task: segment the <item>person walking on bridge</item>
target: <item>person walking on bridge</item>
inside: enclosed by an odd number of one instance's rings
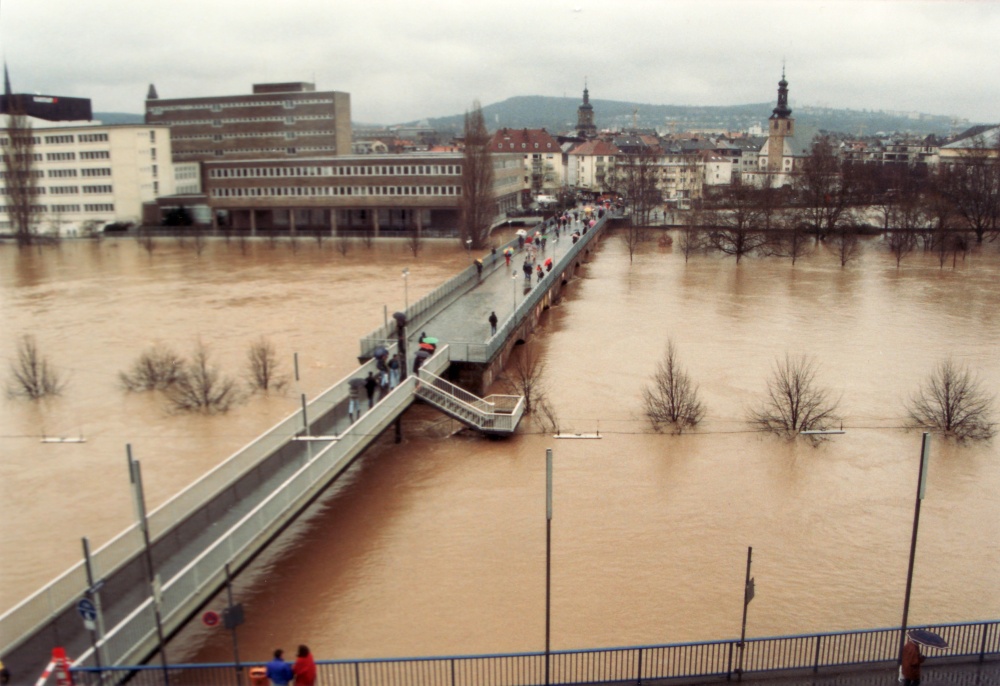
[[[530,285],[532,272],[532,268],[527,259],[525,259],[522,269],[524,273],[525,277],[525,281],[526,285]]]
[[[901,667],[900,671],[903,681],[903,686],[919,686],[921,682],[921,665],[926,658],[921,654],[918,644],[910,637],[904,646],[902,653]]]
[[[370,411],[374,405],[374,396],[375,390],[378,384],[372,372],[370,370],[365,380],[365,387],[368,399],[368,407]]]
[[[488,319],[491,329],[491,336],[496,334],[497,329],[498,319],[495,311],[491,311],[491,313]]]

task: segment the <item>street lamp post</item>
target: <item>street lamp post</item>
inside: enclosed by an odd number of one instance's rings
[[[471,250],[472,244],[473,242],[471,238],[467,239],[466,239],[465,243],[470,259],[470,264],[472,260],[471,254]]]
[[[921,504],[925,494],[927,473],[930,449],[930,434],[925,432],[922,438],[922,446],[920,459],[919,474],[912,529],[908,568],[906,583],[898,653],[898,664],[902,663],[902,653],[906,640],[906,636],[910,598],[920,515]]]
[[[512,274],[513,298],[513,304],[512,317],[514,311],[516,311],[517,304],[517,300],[516,296],[517,292],[517,276],[516,272]]]
[[[402,277],[404,281],[404,310],[408,309],[408,281],[409,269],[405,267],[402,271]]]

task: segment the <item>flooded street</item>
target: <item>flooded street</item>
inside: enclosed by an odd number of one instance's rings
[[[235,592],[248,617],[239,634],[243,659],[265,659],[274,648],[307,643],[318,658],[387,657],[542,650],[545,624],[545,449],[555,453],[552,541],[552,648],[561,649],[720,639],[739,635],[747,546],[753,546],[756,597],[749,609],[748,636],[762,636],[898,625],[901,616],[921,435],[905,428],[904,401],[947,355],[972,367],[994,394],[1000,387],[1000,256],[994,244],[943,271],[934,257],[914,253],[897,271],[893,258],[869,241],[863,258],[845,268],[822,250],[795,264],[777,259],[685,258],[651,243],[631,263],[621,240],[608,238],[533,339],[543,349],[549,398],[564,432],[600,433],[600,440],[558,440],[526,423],[517,438],[492,442],[464,432],[448,438],[449,420],[421,405],[408,413],[401,446],[384,439],[237,580]],[[75,243],[28,254],[0,245],[0,353],[12,360],[19,334],[32,333],[53,365],[68,372],[65,394],[39,405],[3,398],[0,609],[6,609],[80,558],[80,536],[100,546],[133,518],[125,460],[126,442],[142,464],[147,497],[153,508],[298,407],[298,390],[252,399],[221,418],[170,414],[156,397],[121,392],[116,375],[157,340],[186,355],[200,338],[227,373],[241,374],[248,345],[261,334],[273,341],[290,374],[292,353],[299,352],[303,391],[311,397],[352,370],[361,337],[403,304],[402,267],[409,267],[408,299],[411,303],[468,264],[466,254],[451,243],[429,244],[416,260],[401,241],[339,254],[333,242],[270,246],[263,240],[244,255],[237,243],[216,242],[200,257],[168,240],[149,257],[133,240]],[[921,522],[910,614],[912,624],[1000,618],[1000,442],[959,446],[935,438]],[[818,379],[840,398],[845,432],[816,446],[756,434],[745,424],[745,412],[761,395],[774,362],[786,354],[811,354],[819,364]],[[671,338],[682,365],[699,387],[708,415],[697,432],[680,437],[654,433],[643,416],[641,393]],[[171,644],[171,661],[231,661],[230,634],[192,624]],[[41,435],[85,436],[84,444],[42,444]]]

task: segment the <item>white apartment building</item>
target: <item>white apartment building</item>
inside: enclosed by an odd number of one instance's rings
[[[177,181],[172,161],[170,127],[163,125],[104,125],[99,122],[52,122],[29,117],[34,134],[33,154],[39,212],[35,231],[70,236],[100,229],[109,222],[141,222],[143,202],[153,202],[158,196],[175,194]],[[0,203],[0,230],[10,231],[11,224],[5,203]],[[0,147],[6,146],[8,117],[4,114],[0,120]],[[6,197],[5,178],[0,178],[0,198]]]

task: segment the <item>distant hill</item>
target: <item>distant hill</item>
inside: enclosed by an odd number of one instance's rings
[[[755,124],[765,127],[775,103],[771,102],[731,106],[696,106],[662,105],[592,99],[596,125],[600,128],[630,128],[634,120],[639,128],[674,129],[679,132],[690,129],[744,130]],[[956,122],[951,117],[914,113],[891,113],[801,106],[793,109],[793,117],[804,125],[824,131],[870,135],[880,132],[908,132],[921,135],[934,134],[943,136],[967,125],[965,120]],[[484,120],[491,130],[502,128],[544,128],[554,133],[572,130],[576,124],[580,98],[537,96],[518,96],[483,107]],[[465,117],[463,113],[452,116],[428,119],[430,126],[440,131],[461,131]]]
[[[93,112],[93,118],[107,124],[140,124],[144,123],[144,115],[140,114],[109,112]]]

